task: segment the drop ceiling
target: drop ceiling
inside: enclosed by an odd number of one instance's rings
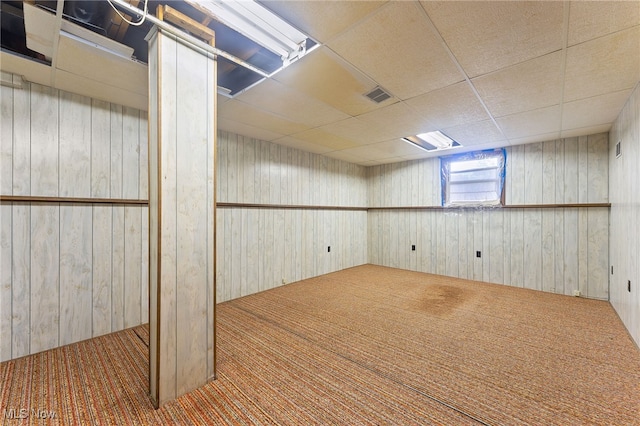
[[[441,2],[305,1],[266,1],[264,5],[318,42],[319,47],[280,72],[233,98],[219,95],[218,127],[228,131],[367,166],[430,157],[443,154],[529,143],[608,131],[640,78],[640,1],[602,2],[571,1]],[[25,60],[3,50],[1,68],[37,82],[135,107],[146,108],[146,66],[138,62],[101,64],[102,74],[97,74],[86,65],[101,59],[72,41],[60,36],[51,65]],[[402,137],[439,130],[464,146],[455,150],[429,154],[402,141]],[[378,104],[363,96],[378,85],[393,96]],[[56,25],[46,47],[54,50]]]

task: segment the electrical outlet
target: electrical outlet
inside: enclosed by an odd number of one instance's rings
[[[328,245],[327,252],[330,252],[331,251],[331,247],[329,246]]]
[[[477,258],[481,258],[481,251],[476,251],[476,256]]]
[[[631,292],[631,282],[632,281],[628,280],[627,287],[628,292]]]
[[[416,250],[416,246],[414,245],[412,245],[411,248],[412,251],[415,251]]]

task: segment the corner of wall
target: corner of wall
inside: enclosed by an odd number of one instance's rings
[[[610,227],[610,302],[614,308],[637,345],[640,345],[640,261],[638,254],[640,247],[640,173],[638,166],[640,162],[640,82],[634,90],[613,125],[609,135],[609,189],[611,206]],[[620,141],[621,155],[616,154],[616,145]]]

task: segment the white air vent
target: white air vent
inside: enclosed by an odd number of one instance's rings
[[[616,158],[621,157],[621,141],[618,141],[616,144],[615,148],[616,152]]]
[[[376,103],[380,103],[392,97],[391,96],[391,95],[385,91],[385,90],[378,86],[371,91],[364,95]]]

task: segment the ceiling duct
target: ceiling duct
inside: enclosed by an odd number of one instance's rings
[[[104,6],[103,2],[91,1],[66,1],[64,4],[64,13],[75,20],[87,24],[98,25],[100,20],[101,20],[104,12]]]
[[[391,95],[379,86],[378,86],[371,91],[364,95],[376,103],[380,103],[392,97]]]

